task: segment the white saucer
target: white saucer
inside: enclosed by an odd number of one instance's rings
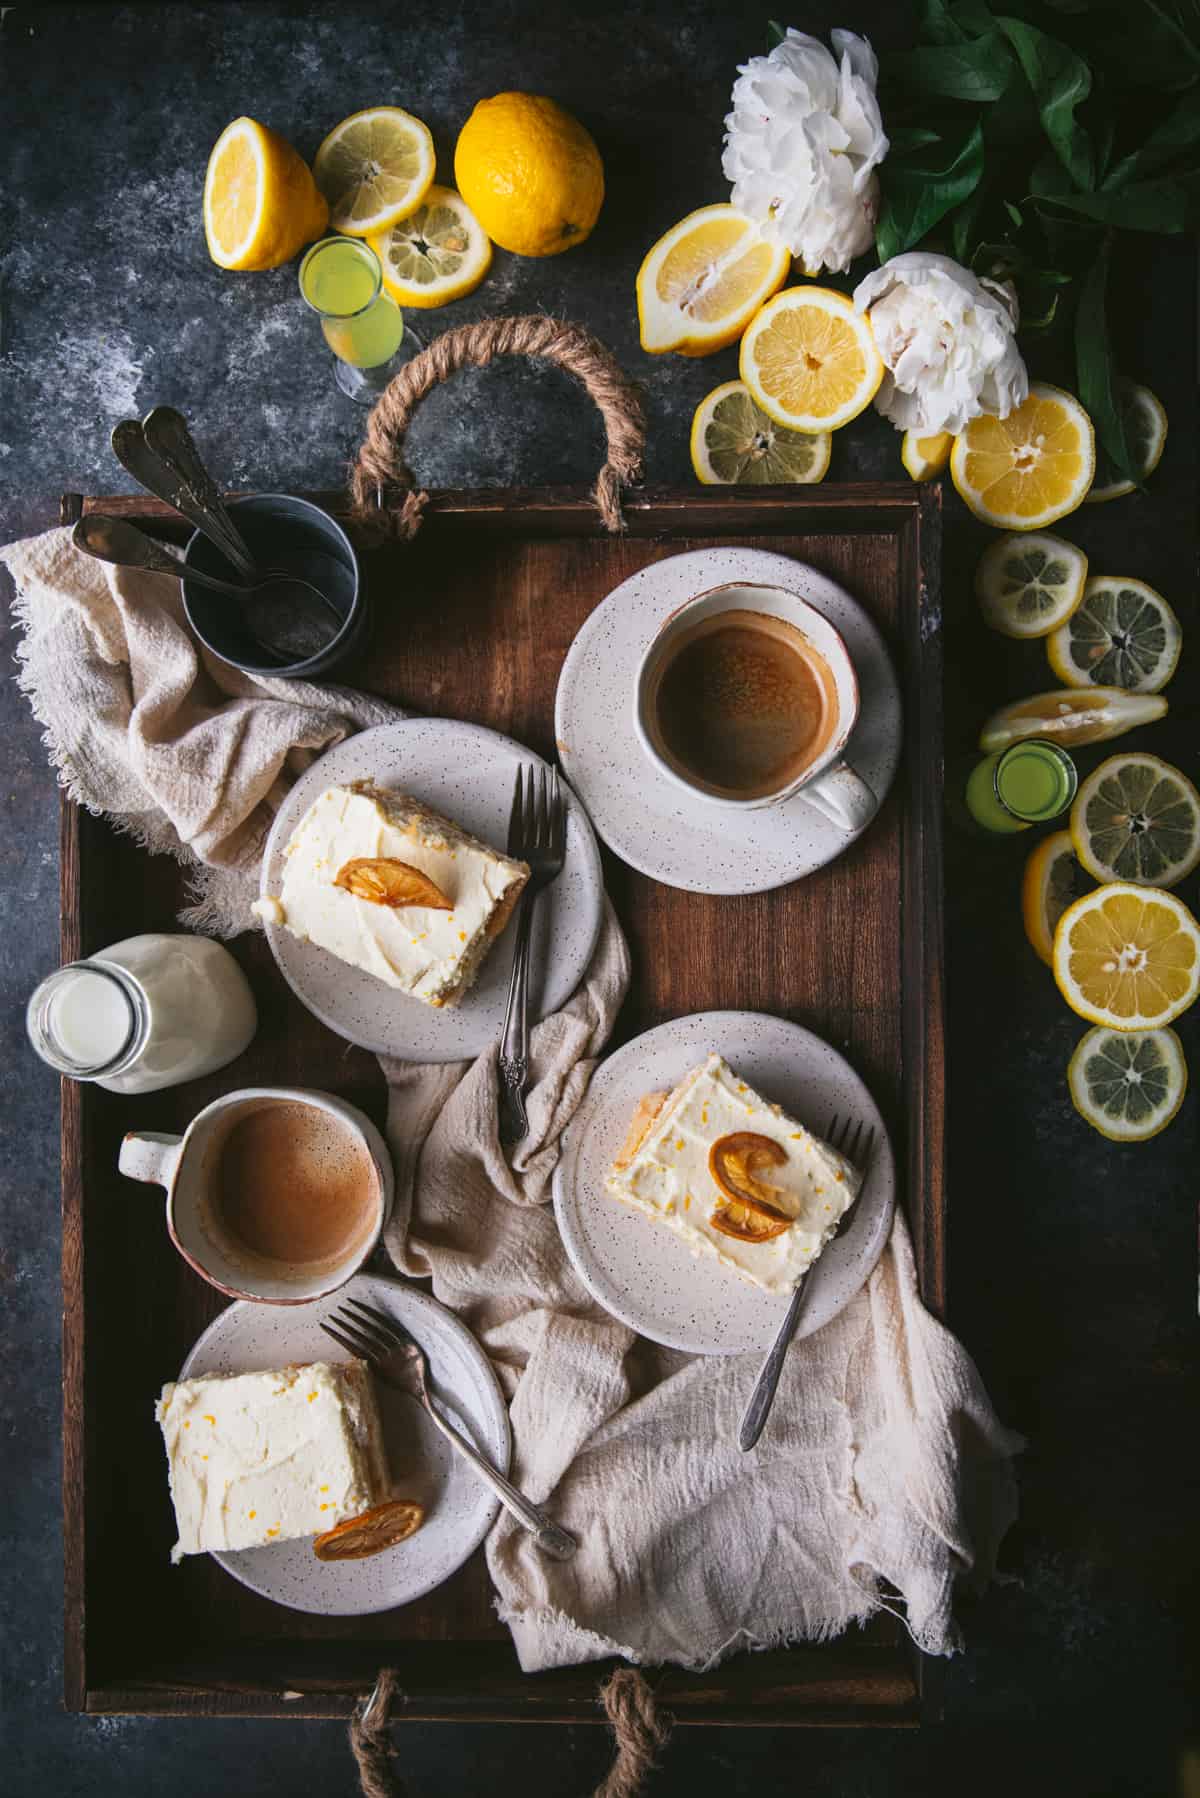
[[[310,1538],[260,1548],[215,1552],[212,1558],[237,1580],[267,1599],[293,1609],[334,1617],[387,1611],[425,1595],[455,1572],[481,1544],[499,1509],[498,1501],[447,1443],[415,1401],[376,1382],[389,1465],[398,1495],[424,1504],[427,1519],[412,1539],[361,1561],[327,1563],[316,1559]],[[450,1421],[463,1430],[498,1469],[507,1474],[511,1449],[507,1408],[489,1360],[466,1328],[437,1301],[411,1287],[389,1279],[360,1275],[326,1299],[295,1308],[236,1301],[220,1314],[196,1342],[184,1363],[179,1377],[261,1371],[320,1360],[340,1363],[350,1358],[320,1330],[318,1323],[349,1297],[368,1303],[404,1322],[428,1353],[433,1393]]]
[[[810,1335],[839,1313],[869,1277],[888,1239],[895,1202],[894,1160],[883,1120],[868,1088],[840,1054],[808,1030],[780,1018],[751,1012],[719,1011],[692,1015],[662,1024],[621,1047],[595,1070],[585,1099],[566,1132],[553,1186],[556,1215],[567,1251],[579,1275],[601,1306],[646,1337],[690,1353],[729,1354],[769,1348],[787,1308],[788,1297],[764,1292],[713,1261],[695,1257],[678,1237],[606,1194],[602,1183],[625,1136],[637,1101],[650,1091],[670,1089],[711,1051],[718,1051],[752,1086],[817,1134],[825,1134],[835,1113],[874,1126],[876,1134],[870,1176],[853,1217],[841,1235],[825,1249],[808,1277],[812,1287],[797,1335]]]
[[[400,721],[360,733],[321,756],[295,784],[275,818],[264,854],[260,887],[263,896],[281,891],[285,845],[308,807],[328,786],[368,779],[419,798],[494,848],[505,848],[515,774],[519,764],[546,766],[540,758],[513,740],[479,726],[452,720],[422,718]],[[478,1055],[500,1036],[513,957],[511,928],[492,946],[475,984],[457,1008],[435,1008],[399,992],[277,925],[267,924],[266,933],[281,974],[302,1002],[327,1026],[361,1047],[409,1061],[451,1061]],[[566,855],[562,873],[539,898],[534,920],[530,985],[530,1022],[559,1009],[575,990],[590,960],[603,918],[603,882],[598,848],[584,809],[567,789]]]
[[[901,749],[902,723],[899,687],[884,641],[863,607],[827,577],[789,557],[749,547],[689,551],[649,565],[621,584],[588,616],[567,653],[556,693],[555,732],[562,765],[604,842],[632,867],[671,887],[714,894],[744,894],[772,889],[808,874],[836,858],[856,837],[839,829],[799,795],[779,805],[746,812],[727,811],[681,790],[650,763],[638,744],[633,725],[633,697],[637,666],[663,620],[690,596],[727,582],[756,582],[793,592],[825,615],[841,633],[857,669],[861,699],[859,720],[848,746],[847,759],[882,801],[895,775]]]

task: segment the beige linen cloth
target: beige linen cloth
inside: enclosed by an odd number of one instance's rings
[[[528,1670],[619,1654],[634,1662],[710,1666],[735,1649],[831,1636],[885,1606],[900,1611],[922,1649],[948,1654],[960,1644],[951,1608],[956,1586],[986,1582],[1017,1504],[1011,1462],[1021,1440],[999,1425],[970,1357],[921,1304],[903,1217],[869,1282],[837,1319],[791,1351],[772,1415],[755,1452],[740,1453],[735,1431],[758,1368],[758,1357],[694,1358],[647,1344],[592,1303],[564,1254],[548,1198],[561,1132],[580,1104],[629,982],[627,948],[610,911],[591,968],[569,1004],[534,1030],[530,1136],[510,1165],[496,1141],[496,1051],[471,1064],[434,1068],[385,1062],[399,1197],[386,1244],[401,1270],[425,1277],[484,1343],[511,1400],[515,1480],[581,1538],[571,1562],[548,1562],[503,1512],[488,1542],[488,1563],[523,1666]],[[44,729],[59,776],[76,799],[193,867],[196,907],[186,921],[224,935],[245,927],[261,845],[283,791],[312,756],[354,731],[398,716],[393,708],[347,690],[252,679],[200,655],[185,626],[176,582],[108,569],[72,550],[67,531],[54,531],[2,551],[17,586],[20,680]]]

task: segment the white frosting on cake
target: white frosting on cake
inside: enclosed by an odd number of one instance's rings
[[[696,1254],[714,1258],[740,1276],[769,1292],[789,1292],[835,1233],[840,1219],[857,1194],[862,1177],[849,1161],[757,1093],[714,1052],[701,1067],[691,1071],[670,1094],[629,1164],[612,1170],[605,1183],[608,1193],[673,1231]],[[766,1168],[764,1176],[776,1188],[769,1200],[796,1220],[782,1234],[760,1244],[735,1240],[712,1227],[713,1211],[726,1203],[709,1169],[709,1151],[721,1136],[750,1131],[779,1143],[787,1155],[783,1165]]]
[[[171,1559],[215,1549],[243,1549],[320,1533],[386,1499],[390,1485],[371,1377],[363,1362],[341,1364],[320,1363],[231,1376],[205,1376],[165,1385],[156,1409],[166,1448],[178,1537]]]
[[[471,984],[492,940],[497,915],[527,880],[527,866],[495,851],[412,798],[361,785],[328,787],[311,805],[287,843],[282,891],[255,902],[254,913],[400,990],[435,1006],[455,1002]],[[411,905],[397,909],[358,897],[334,884],[344,864],[359,858],[390,858],[405,862],[430,877],[452,905],[449,911]]]

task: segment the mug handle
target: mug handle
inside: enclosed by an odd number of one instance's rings
[[[853,834],[865,827],[878,811],[880,802],[871,787],[840,757],[817,777],[804,785],[801,795],[842,831]]]
[[[121,1144],[118,1163],[119,1171],[125,1176],[146,1183],[158,1184],[169,1190],[180,1158],[183,1141],[182,1136],[162,1133],[127,1133]]]

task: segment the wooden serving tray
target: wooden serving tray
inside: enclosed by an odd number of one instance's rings
[[[905,697],[905,756],[890,798],[870,831],[831,866],[783,890],[745,898],[707,897],[661,887],[605,853],[606,882],[632,946],[635,976],[614,1043],[671,1017],[706,1008],[759,1008],[801,1021],[844,1051],[873,1089],[893,1133],[926,1301],[938,1312],[944,1305],[941,750],[938,488],[907,484],[805,489],[644,489],[627,500],[628,533],[604,535],[586,495],[562,490],[452,492],[434,496],[415,542],[366,552],[362,561],[375,608],[374,642],[339,677],[418,711],[479,721],[553,757],[553,697],[564,654],[585,616],[611,589],[646,563],[690,548],[746,542],[807,561],[845,586],[872,614],[892,649]],[[117,1176],[118,1143],[129,1128],[177,1131],[218,1093],[252,1083],[316,1085],[352,1100],[383,1124],[385,1088],[375,1059],[327,1031],[284,987],[261,935],[247,934],[231,946],[256,991],[261,1029],[245,1056],[213,1077],[134,1100],[63,1082],[65,1684],[68,1707],[91,1712],[345,1716],[385,1663],[396,1667],[404,1697],[396,1713],[422,1719],[599,1721],[596,1665],[525,1676],[495,1615],[482,1551],[448,1583],[413,1605],[379,1617],[335,1620],[280,1609],[248,1592],[204,1556],[169,1565],[173,1528],[153,1401],[223,1302],[171,1249],[157,1196]],[[651,1674],[662,1702],[685,1724],[915,1724],[922,1714],[922,1669],[902,1627],[883,1615],[831,1644],[739,1656],[703,1676],[668,1668]],[[68,803],[62,814],[63,958],[87,955],[130,933],[171,928],[183,898],[181,872]],[[64,496],[64,522],[87,510],[119,511],[178,540],[183,522],[152,500]],[[344,510],[341,496],[316,495],[330,511]]]

